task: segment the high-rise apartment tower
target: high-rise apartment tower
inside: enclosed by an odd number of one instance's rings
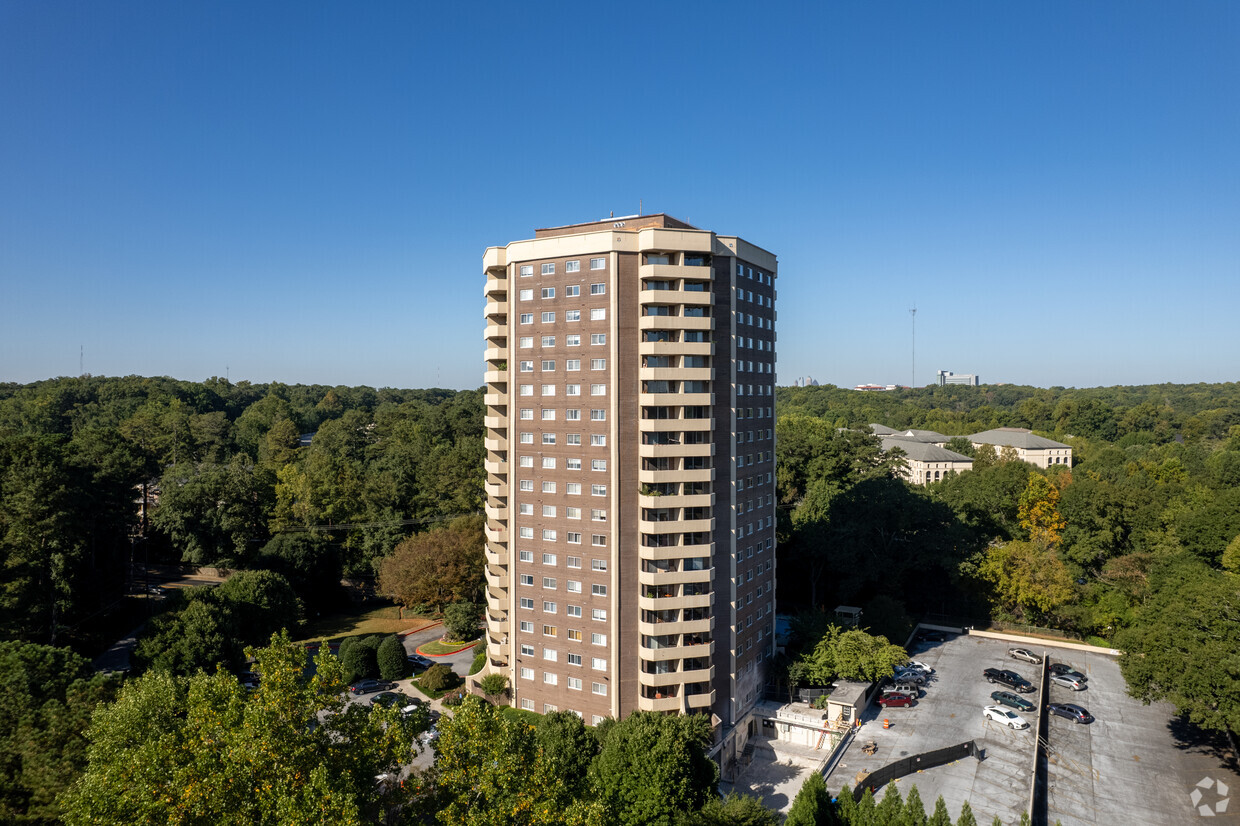
[[[711,714],[721,759],[754,727],[748,713],[761,697],[774,648],[775,518],[775,255],[734,236],[723,236],[659,214],[536,230],[535,238],[485,250],[486,555],[488,670],[509,675],[515,705],[540,712],[571,709],[591,724],[638,710]]]

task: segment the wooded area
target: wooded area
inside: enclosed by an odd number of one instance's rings
[[[481,579],[482,408],[479,392],[382,390],[90,376],[0,387],[0,638],[11,641],[3,654],[16,672],[0,756],[6,768],[0,799],[6,817],[56,822],[56,797],[86,765],[85,715],[118,691],[60,645],[92,656],[105,641],[97,635],[127,593],[132,560],[212,564],[250,572],[213,592],[166,599],[167,612],[150,624],[135,660],[151,674],[188,674],[219,662],[238,668],[244,647],[339,600],[341,577],[374,580],[406,604],[434,607],[471,598]],[[1170,700],[1197,724],[1222,730],[1240,726],[1240,384],[1075,389],[959,386],[868,394],[828,387],[778,390],[779,606],[782,613],[858,604],[871,631],[901,642],[915,621],[928,616],[971,625],[994,621],[1040,626],[1123,649],[1121,667],[1135,697]],[[1074,466],[1041,470],[992,451],[975,451],[975,469],[922,488],[899,479],[900,456],[884,454],[866,426],[873,422],[959,436],[999,426],[1026,426],[1073,446]],[[150,676],[115,712],[122,721],[125,703],[186,703],[185,691],[222,692],[213,682],[162,683]],[[592,792],[608,806],[624,807],[630,792],[599,779]],[[806,662],[838,671],[834,642]],[[243,715],[238,699],[221,694],[213,700],[218,714]],[[713,823],[697,798],[675,809]],[[369,792],[340,811],[378,805]],[[563,792],[529,789],[548,806]],[[330,797],[331,778],[318,778],[314,787]],[[34,698],[38,681],[47,680],[47,696]],[[108,794],[106,772],[93,793]],[[732,817],[748,805],[733,800]]]

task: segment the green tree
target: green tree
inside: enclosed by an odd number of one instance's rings
[[[884,794],[875,811],[875,826],[902,826],[904,810],[903,802],[895,783],[889,783],[886,787]]]
[[[992,586],[997,604],[1013,614],[1034,619],[1050,614],[1073,600],[1074,594],[1071,575],[1055,550],[1032,542],[1013,541],[989,547],[979,567],[980,576]]]
[[[949,439],[945,446],[947,449],[962,455],[973,457],[975,453],[975,449],[972,443],[967,437],[961,436],[957,436]]]
[[[876,826],[875,821],[877,813],[872,789],[866,788],[857,804],[851,823],[857,826]]]
[[[506,675],[497,672],[486,675],[479,682],[479,686],[488,699],[494,702],[496,698],[505,693],[508,688],[508,679]]]
[[[379,645],[376,654],[379,673],[380,677],[385,680],[399,680],[407,676],[408,666],[405,649],[397,635],[387,635]]]
[[[1134,626],[1121,630],[1115,641],[1121,651],[1120,666],[1130,694],[1146,703],[1163,700],[1173,703],[1177,711],[1203,727],[1225,731],[1240,732],[1240,635],[1236,632],[1240,619],[1240,577],[1213,569],[1190,556],[1184,555],[1165,562],[1151,574],[1151,596],[1141,609]]]
[[[927,826],[952,826],[952,821],[945,802],[941,794],[936,800],[934,811],[929,818]]]
[[[1237,535],[1225,548],[1220,561],[1222,567],[1231,573],[1236,574],[1240,574],[1240,535]]]
[[[238,571],[215,589],[214,597],[227,605],[231,615],[233,632],[242,644],[259,644],[278,631],[286,629],[294,631],[299,627],[301,619],[301,604],[289,583],[283,576],[272,571]]]
[[[800,668],[796,673],[809,685],[827,685],[837,677],[850,680],[873,681],[892,674],[895,666],[908,661],[907,652],[902,647],[889,643],[885,637],[872,635],[860,629],[842,630],[836,626],[830,626],[822,637],[799,660]]]
[[[779,826],[780,819],[778,814],[764,807],[757,798],[729,793],[725,799],[712,798],[700,810],[683,815],[676,820],[677,826]],[[829,824],[832,822],[824,820],[818,823]],[[792,823],[791,818],[784,823]]]
[[[969,803],[966,799],[962,804],[960,815],[956,821],[956,826],[977,826],[977,822]]]
[[[573,799],[586,799],[589,795],[589,767],[601,747],[598,740],[579,716],[567,711],[556,711],[544,715],[538,724],[536,735],[541,761],[552,778],[564,789],[567,796]],[[493,674],[484,679],[483,691],[497,694],[507,689],[507,678],[501,674]],[[502,682],[496,681],[501,687],[500,692],[489,692],[484,682],[492,677],[502,677]]]
[[[450,602],[467,601],[479,594],[482,581],[483,559],[483,520],[479,517],[460,517],[447,526],[440,526],[414,536],[398,545],[390,557],[383,560],[379,572],[379,587],[382,592],[392,594],[397,601],[406,606],[426,604],[442,607]]]
[[[481,606],[467,602],[457,602],[447,606],[444,612],[444,622],[445,636],[452,641],[468,641],[479,635],[479,623],[481,619]]]
[[[276,571],[286,578],[304,605],[307,615],[311,616],[332,610],[340,604],[345,593],[341,585],[343,566],[340,548],[321,533],[306,532],[277,533],[260,551],[256,564],[261,567]]]
[[[698,809],[714,794],[718,779],[718,767],[705,755],[712,735],[709,720],[703,715],[669,716],[651,712],[638,712],[605,728],[601,750],[590,767],[591,783],[609,822],[630,826],[655,823],[670,823],[677,814]]]
[[[211,671],[220,665],[236,670],[241,664],[241,647],[233,637],[231,616],[226,605],[208,593],[190,594],[184,607],[178,610],[174,609],[152,620],[139,639],[132,660],[138,670],[154,670],[185,676],[200,670]]]
[[[445,690],[455,685],[457,677],[448,665],[441,663],[437,663],[426,670],[420,680],[420,684],[429,691],[436,692]]]
[[[90,726],[87,770],[62,799],[66,824],[265,823],[302,824],[357,824],[377,822],[410,803],[413,789],[377,786],[375,776],[395,772],[414,757],[412,744],[418,729],[430,724],[426,714],[405,719],[397,710],[346,704],[340,665],[324,645],[316,659],[314,676],[307,676],[304,650],[284,635],[274,637],[269,647],[253,652],[264,680],[256,692],[246,692],[234,677],[222,671],[210,676],[202,672],[186,680],[155,671],[125,684],[116,703],[98,710]]]
[[[821,773],[815,771],[806,778],[792,803],[785,821],[785,826],[817,826],[827,822],[828,813],[831,807],[829,792]]]
[[[902,826],[927,826],[927,815],[917,786],[913,784],[910,789],[905,799]]]
[[[170,466],[161,479],[159,504],[152,518],[153,526],[169,537],[185,561],[201,564],[245,562],[251,555],[251,546],[268,540],[266,513],[271,499],[271,478],[244,454],[236,454],[225,464],[183,462]]]
[[[436,744],[436,794],[438,802],[437,820],[447,826],[499,826],[535,824],[575,826],[579,824],[602,824],[601,809],[596,802],[576,799],[547,762],[539,745],[534,726],[506,718],[493,706],[469,695],[450,719],[441,720],[441,735]]]
[[[92,712],[99,703],[112,700],[119,683],[113,679],[95,674],[88,661],[67,649],[13,641],[0,643],[0,820],[7,823],[58,824],[60,812],[56,799],[85,768],[87,743],[84,735]]]

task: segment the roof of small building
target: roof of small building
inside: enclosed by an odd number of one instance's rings
[[[894,429],[884,425],[876,423],[871,423],[869,426],[874,434],[880,436],[891,435],[899,432]]]
[[[1003,427],[989,430],[971,435],[966,438],[976,444],[988,444],[998,446],[1008,446],[1027,449],[1067,448],[1071,446],[1036,435],[1027,429]]]
[[[881,437],[888,436],[914,440],[927,443],[944,444],[951,438],[935,431],[914,429],[897,430],[880,424],[872,423],[870,427],[873,433]]]
[[[871,683],[840,680],[835,683],[832,691],[827,698],[831,702],[859,707],[870,688]]]
[[[969,457],[936,445],[900,436],[885,436],[880,439],[883,451],[887,451],[894,447],[899,447],[912,460],[927,462],[967,462],[971,464],[974,460]]]

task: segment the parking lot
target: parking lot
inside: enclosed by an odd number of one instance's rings
[[[915,783],[929,810],[942,794],[954,819],[967,799],[980,823],[989,823],[997,815],[1004,824],[1016,823],[1028,807],[1034,766],[1036,712],[1023,713],[1031,728],[1017,731],[983,718],[982,707],[994,704],[989,695],[1005,686],[988,684],[981,672],[988,667],[1013,670],[1036,684],[1041,667],[1016,661],[1006,654],[1015,645],[1049,653],[1053,662],[1067,662],[1088,677],[1088,689],[1078,692],[1051,685],[1049,702],[1074,702],[1087,708],[1096,720],[1086,726],[1050,715],[1043,733],[1048,743],[1048,822],[1074,826],[1082,824],[1148,826],[1190,823],[1202,815],[1197,806],[1212,805],[1216,824],[1240,822],[1234,807],[1228,807],[1218,788],[1240,790],[1240,777],[1223,769],[1210,750],[1187,747],[1172,734],[1172,708],[1164,704],[1145,706],[1128,696],[1114,656],[1057,648],[1047,644],[951,635],[945,642],[917,645],[910,653],[936,670],[913,708],[870,708],[862,718],[863,725],[826,780],[832,790],[854,785],[862,774],[908,756],[975,739],[983,759],[965,757],[953,763],[910,775],[896,781],[903,795]],[[873,742],[874,754],[866,754],[862,747]],[[1208,787],[1197,785],[1206,778],[1216,781]],[[1036,703],[1038,693],[1021,695]]]

